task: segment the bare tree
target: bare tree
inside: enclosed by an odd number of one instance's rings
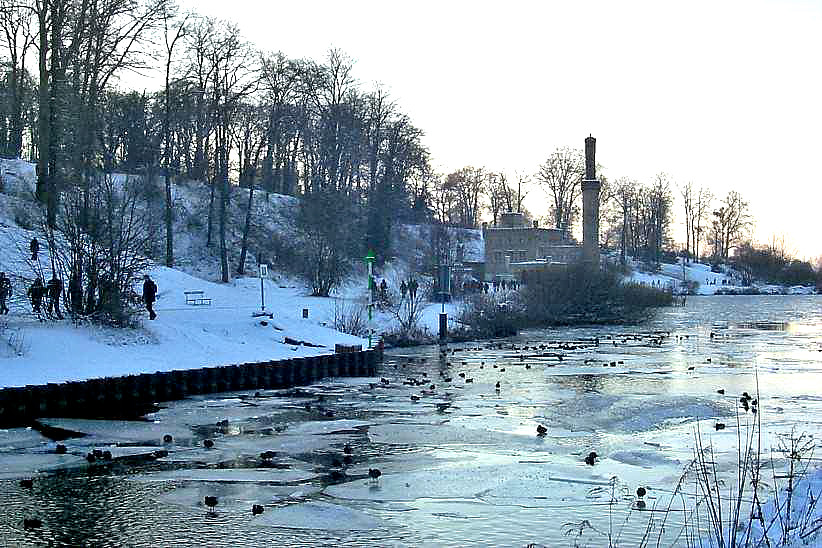
[[[19,4],[31,9],[37,22],[37,37],[39,80],[37,148],[38,162],[37,196],[47,204],[47,224],[53,228],[56,222],[60,178],[72,166],[81,171],[84,179],[88,178],[98,144],[96,137],[99,127],[99,112],[97,108],[101,94],[109,86],[117,71],[144,69],[145,52],[141,48],[147,36],[161,18],[162,11],[168,0],[34,0]]]
[[[175,46],[185,35],[190,14],[186,14],[182,19],[176,19],[177,15],[171,5],[165,5],[162,14],[164,43],[165,47],[165,65],[164,114],[163,121],[165,193],[165,220],[166,244],[165,265],[171,268],[174,264],[173,237],[173,215],[171,162],[174,154],[171,130],[171,71]]]
[[[2,46],[7,52],[9,59],[8,81],[9,97],[9,123],[8,138],[3,134],[3,139],[7,153],[19,157],[22,152],[24,121],[24,104],[28,74],[26,68],[27,52],[34,45],[35,37],[32,26],[33,12],[30,5],[16,0],[0,0],[0,31],[2,31]]]
[[[637,182],[624,176],[615,182],[613,192],[614,200],[621,214],[620,247],[620,258],[622,265],[626,264],[626,251],[631,224],[630,219],[632,215],[632,210],[636,197]]]
[[[700,246],[705,230],[704,223],[707,222],[707,216],[711,206],[713,196],[709,189],[704,187],[700,187],[697,194],[694,210],[694,217],[695,221],[692,226],[693,230],[693,249],[696,260],[700,259]]]
[[[146,207],[146,186],[154,184],[151,180],[140,177],[128,177],[122,182],[117,182],[111,175],[97,175],[90,180],[89,202],[81,193],[68,193],[63,203],[58,225],[60,236],[59,242],[55,231],[46,228],[56,262],[55,275],[69,278],[68,291],[70,309],[74,315],[87,315],[102,322],[122,326],[133,325],[132,317],[135,307],[132,284],[151,263],[144,253],[154,236],[151,231],[150,208]]]
[[[230,149],[232,148],[231,135],[231,127],[242,100],[256,90],[259,82],[259,73],[252,50],[240,37],[239,29],[234,25],[224,25],[222,31],[211,34],[208,54],[211,59],[212,107],[215,120],[215,143],[217,154],[217,178],[220,192],[219,211],[219,246],[221,270],[221,280],[226,284],[230,279],[226,239],[227,235],[227,211],[230,197],[229,166]]]
[[[712,237],[714,248],[714,260],[721,259],[727,261],[731,250],[742,241],[746,231],[752,227],[753,221],[748,209],[748,204],[737,191],[730,191],[723,200],[720,207],[713,212]]]
[[[429,292],[424,288],[420,288],[412,294],[409,293],[404,296],[396,292],[396,288],[392,293],[392,298],[389,304],[389,310],[399,324],[399,337],[407,337],[415,331],[419,329],[419,322],[425,307],[425,296]],[[394,280],[393,288],[399,287],[402,280],[398,278]]]
[[[253,205],[255,186],[261,156],[265,140],[265,114],[263,108],[255,104],[243,103],[238,110],[238,116],[234,127],[237,134],[235,140],[238,144],[238,159],[240,166],[239,183],[241,187],[248,188],[248,197],[242,238],[240,255],[236,271],[238,275],[244,275],[252,221]]]
[[[454,199],[455,209],[452,213],[450,221],[467,228],[477,228],[483,204],[483,200],[487,191],[487,175],[484,168],[476,168],[469,166],[450,174],[446,177],[443,183],[451,193]]]
[[[540,167],[536,178],[549,198],[549,213],[554,221],[555,227],[566,230],[570,229],[579,212],[578,200],[581,195],[581,182],[584,172],[584,160],[581,151],[565,147],[556,149]]]
[[[689,182],[680,188],[680,192],[683,200],[685,228],[685,261],[690,260],[691,256],[692,247],[691,243],[693,239],[695,221],[695,199],[693,186],[693,182]]]

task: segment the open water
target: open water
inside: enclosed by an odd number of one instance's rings
[[[88,434],[66,440],[67,455],[54,455],[55,444],[29,429],[0,431],[0,544],[12,546],[262,546],[274,543],[285,546],[526,546],[636,546],[647,540],[652,545],[687,547],[689,536],[707,526],[692,509],[700,497],[694,474],[684,474],[694,460],[696,440],[714,449],[710,460],[723,490],[733,485],[739,446],[759,418],[763,435],[754,441],[775,472],[786,463],[779,449],[787,434],[822,435],[822,296],[728,297],[690,298],[686,307],[662,310],[650,323],[634,327],[578,328],[531,331],[507,340],[448,345],[446,355],[436,346],[388,352],[377,379],[333,379],[298,390],[232,393],[171,402],[145,422],[49,420],[50,425]],[[112,451],[114,460],[89,464],[84,456],[95,449]],[[758,418],[738,401],[744,391],[757,401]],[[760,488],[760,496],[767,499],[774,473]],[[205,496],[218,497],[213,511],[204,505]],[[26,519],[38,518],[43,525],[25,528]],[[378,481],[368,477],[371,467],[382,471]],[[252,515],[253,504],[263,505],[264,513]],[[32,487],[20,486],[22,478],[33,478]],[[596,451],[593,466],[583,459]],[[635,493],[639,486],[647,491],[641,499]],[[548,429],[538,437],[537,425]]]

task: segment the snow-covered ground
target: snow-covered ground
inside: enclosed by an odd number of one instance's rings
[[[142,328],[124,330],[73,323],[69,320],[39,322],[24,294],[38,271],[47,270],[50,261],[41,229],[42,212],[33,199],[35,170],[33,164],[18,160],[0,160],[0,173],[5,188],[0,200],[0,270],[10,275],[13,286],[9,315],[0,318],[0,387],[37,384],[256,361],[282,359],[333,352],[335,343],[368,345],[366,340],[333,330],[334,305],[363,303],[366,285],[364,271],[352,277],[334,298],[313,298],[304,283],[273,270],[265,281],[266,311],[274,314],[273,320],[251,317],[261,306],[260,279],[255,277],[239,277],[227,284],[213,283],[219,276],[219,262],[205,244],[205,227],[208,188],[194,181],[172,187],[177,215],[175,237],[176,270],[158,266],[150,271],[160,291],[155,308],[159,318],[150,322],[145,314]],[[258,192],[255,201],[255,212],[263,231],[288,239],[295,238],[292,215],[297,201],[292,197]],[[372,325],[376,334],[391,330],[397,321],[389,312],[376,311]],[[431,304],[424,309],[420,324],[436,333],[440,305]],[[186,305],[184,291],[201,290],[212,301],[210,306]],[[402,264],[397,270],[390,265],[377,274],[393,283],[408,274]],[[30,262],[29,243],[34,236],[42,242],[39,264]],[[235,208],[246,202],[248,190],[237,188],[233,200]],[[308,342],[321,347],[286,344],[285,338]],[[247,264],[253,275],[255,257],[251,254]],[[458,306],[451,304],[446,307],[452,318]],[[127,176],[114,174],[115,184]],[[302,318],[303,309],[309,309],[309,318]],[[465,239],[477,238],[472,232]]]
[[[282,287],[270,280],[265,281],[267,310],[274,314],[273,319],[252,317],[252,313],[260,310],[260,281],[253,278],[241,278],[226,286],[208,282],[166,267],[156,267],[150,272],[159,289],[159,299],[155,306],[158,317],[153,321],[145,319],[143,328],[126,330],[85,325],[77,327],[68,320],[42,323],[28,313],[15,309],[3,319],[9,323],[7,329],[16,333],[25,341],[21,356],[9,351],[0,360],[0,386],[16,386],[149,372],[223,365],[234,363],[282,359],[334,352],[334,344],[366,344],[363,340],[331,329],[323,324],[327,322],[328,300],[305,297],[303,287]],[[202,290],[212,301],[211,307],[186,305],[184,292],[188,290]],[[317,348],[284,343],[286,337],[323,346]],[[302,319],[303,308],[309,309],[309,319]]]
[[[699,295],[712,295],[723,292],[732,293],[736,292],[743,293],[748,289],[741,284],[739,276],[733,271],[716,273],[712,271],[710,265],[693,262],[683,265],[681,258],[679,264],[660,264],[660,272],[643,272],[637,263],[632,264],[633,270],[628,277],[630,281],[647,285],[679,290],[684,282],[698,284],[695,293]],[[754,287],[762,294],[778,295],[782,294],[797,295],[809,295],[815,293],[815,288],[808,286],[800,286],[786,287],[778,285],[754,283]]]

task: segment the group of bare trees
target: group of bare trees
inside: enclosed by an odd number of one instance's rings
[[[661,260],[663,251],[670,247],[670,233],[673,199],[669,177],[663,173],[659,173],[649,182],[644,184],[623,176],[609,184],[605,192],[601,193],[601,213],[606,223],[601,223],[606,247],[615,247],[619,249],[621,261],[625,263],[627,254],[658,265]]]
[[[429,212],[425,178],[431,176],[421,132],[382,88],[365,89],[355,78],[353,61],[339,50],[331,50],[324,60],[292,59],[281,53],[261,52],[244,39],[236,26],[221,20],[180,12],[173,0],[0,0],[0,156],[28,158],[37,164],[37,197],[45,204],[47,230],[73,227],[80,231],[92,230],[85,220],[100,207],[117,207],[99,203],[100,182],[103,173],[122,172],[142,175],[144,181],[166,181],[150,186],[164,204],[162,216],[139,219],[162,227],[164,262],[174,265],[174,180],[198,180],[210,185],[204,239],[219,257],[223,281],[230,279],[229,251],[241,247],[236,272],[244,273],[252,233],[255,191],[315,197],[299,215],[315,271],[373,248],[382,260],[391,253],[391,226],[414,209]],[[128,72],[152,73],[163,76],[160,91],[131,91],[121,87]],[[244,218],[229,219],[234,185],[249,189],[243,200]],[[355,231],[328,222],[315,205],[324,203]],[[466,222],[477,222],[470,203],[462,203]],[[316,278],[318,293],[328,293],[328,280]],[[230,227],[242,226],[239,242]],[[340,232],[352,236],[341,241]]]
[[[710,247],[710,258],[714,261],[728,261],[731,251],[748,239],[750,230],[753,226],[753,221],[748,204],[738,191],[730,191],[716,206],[713,194],[705,187],[694,188],[693,184],[689,182],[681,187],[681,193],[684,210],[684,214],[686,242],[684,252],[688,258],[701,258],[700,247],[702,243]]]
[[[343,191],[362,207],[362,215],[369,218],[366,244],[388,251],[391,219],[387,213],[410,208],[415,198],[415,181],[427,173],[428,153],[421,143],[422,133],[380,87],[366,92],[355,78],[352,60],[336,49],[323,61],[289,58],[281,53],[261,52],[244,40],[236,26],[216,19],[178,12],[172,0],[0,0],[0,42],[5,55],[0,93],[0,154],[30,158],[38,164],[37,194],[48,207],[48,226],[55,227],[60,192],[75,188],[88,193],[87,181],[99,171],[152,172],[166,174],[166,264],[174,264],[171,188],[173,178],[201,180],[212,184],[207,241],[219,245],[223,279],[227,279],[225,216],[230,184],[288,194]],[[129,70],[163,72],[163,89],[154,93],[127,91],[115,86]],[[248,211],[252,211],[253,189],[248,196]]]
[[[491,171],[483,167],[466,166],[445,176],[430,175],[423,179],[419,195],[424,197],[425,205],[430,208],[434,221],[442,224],[467,228],[476,228],[480,225],[485,213],[491,214],[492,224],[497,224],[500,214],[507,212],[525,212],[523,202],[530,189],[531,181],[530,176],[517,174],[515,181],[510,181],[505,173]]]
[[[618,248],[623,264],[628,254],[656,264],[660,262],[663,252],[676,250],[671,231],[674,215],[673,210],[674,198],[672,188],[674,184],[666,174],[660,172],[647,184],[623,177],[612,182],[601,175],[600,210],[601,244],[607,248]],[[705,187],[695,188],[691,182],[680,188],[684,206],[685,242],[684,254],[691,259],[707,255],[714,261],[727,261],[732,250],[745,240],[752,223],[747,203],[737,191],[730,191],[716,207],[712,193]],[[584,175],[584,158],[581,150],[562,147],[556,149],[539,168],[536,179],[546,196],[550,223],[557,228],[570,230],[578,220],[580,212],[581,182]],[[702,245],[710,247],[710,253],[701,253]]]

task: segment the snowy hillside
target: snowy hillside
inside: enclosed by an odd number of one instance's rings
[[[156,266],[151,273],[159,288],[159,299],[155,306],[158,316],[154,322],[144,318],[143,328],[122,330],[88,325],[75,325],[69,320],[42,322],[33,314],[25,293],[38,271],[50,276],[47,246],[42,245],[38,263],[30,260],[29,243],[34,236],[44,243],[41,207],[33,200],[34,166],[18,160],[0,162],[5,192],[0,195],[0,269],[10,276],[13,288],[9,314],[0,319],[0,387],[57,382],[69,380],[313,355],[333,352],[335,344],[364,344],[364,340],[329,329],[333,300],[307,297],[305,287],[273,272],[265,282],[266,311],[274,313],[273,319],[252,317],[252,313],[261,309],[260,282],[258,278],[239,278],[226,285],[210,282],[218,276],[218,263],[210,250],[205,249],[205,231],[191,225],[199,218],[204,224],[206,216],[198,204],[207,203],[207,187],[193,183],[175,186],[174,198],[178,221],[175,244],[180,270]],[[295,198],[257,193],[256,210],[263,228],[287,235],[291,223],[282,221],[287,211],[294,208]],[[211,306],[186,305],[184,291],[199,290],[212,299]],[[246,189],[235,189],[237,206],[248,193]],[[253,255],[248,261],[248,272],[257,273]],[[309,309],[309,319],[302,318],[303,309]],[[294,341],[302,341],[318,346],[305,346]]]
[[[712,272],[710,265],[693,262],[683,265],[680,258],[679,264],[661,264],[659,272],[651,273],[641,271],[638,263],[632,262],[632,271],[628,279],[633,282],[680,290],[683,282],[698,284],[695,294],[704,295],[744,293],[752,289],[742,285],[740,276],[731,269],[720,273]],[[754,283],[753,287],[761,294],[768,294],[777,295],[781,294],[802,295],[814,294],[814,288],[801,286],[787,287],[776,285]]]
[[[255,361],[280,359],[334,352],[334,344],[367,344],[366,340],[332,330],[335,306],[361,308],[365,293],[365,271],[356,272],[335,299],[309,297],[310,289],[288,274],[271,269],[264,285],[266,309],[274,319],[251,317],[261,306],[260,282],[253,251],[265,245],[252,246],[246,265],[247,276],[233,279],[229,284],[219,284],[219,263],[215,245],[206,247],[209,188],[201,183],[186,182],[172,186],[175,211],[175,269],[156,266],[150,272],[160,291],[155,308],[159,317],[151,322],[144,313],[141,329],[105,328],[89,324],[75,325],[69,320],[40,322],[24,293],[39,272],[50,278],[50,260],[42,231],[43,209],[34,199],[34,166],[25,162],[0,160],[5,192],[0,193],[0,269],[10,276],[13,287],[9,315],[0,318],[0,387],[14,386]],[[298,202],[292,197],[256,191],[253,199],[257,227],[251,237],[268,244],[297,239],[293,216]],[[407,262],[400,260],[381,269],[376,275],[389,280],[396,291],[397,281],[408,275]],[[239,220],[248,198],[248,189],[234,188],[232,194],[232,217]],[[423,312],[422,323],[433,332],[436,328],[441,305],[431,304]],[[373,327],[379,332],[390,330],[396,321],[389,312],[376,312]],[[198,290],[211,300],[211,306],[186,305],[184,291]],[[481,254],[481,238],[476,231],[464,231],[467,253]],[[29,243],[34,236],[43,243],[37,263],[30,260]],[[229,242],[240,241],[242,225],[230,225]],[[228,250],[232,273],[236,267],[239,249]],[[128,175],[115,174],[114,183],[123,183]],[[453,319],[457,305],[448,305],[446,309]],[[162,203],[158,204],[157,223],[161,223]],[[293,344],[301,340],[313,346]],[[303,309],[307,309],[309,318],[303,318]]]

